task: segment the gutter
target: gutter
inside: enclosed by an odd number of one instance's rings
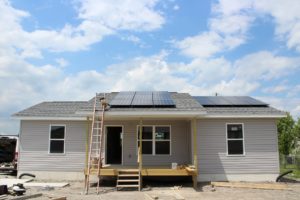
[[[283,118],[287,116],[286,114],[282,114],[266,115],[256,115],[252,114],[248,115],[216,115],[208,114],[201,118]]]

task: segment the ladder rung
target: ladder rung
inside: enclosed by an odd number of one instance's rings
[[[137,177],[140,175],[138,174],[120,174],[117,176],[122,177]]]
[[[117,185],[117,187],[139,187],[139,185]]]
[[[103,128],[95,128],[95,127],[92,129],[101,130]]]
[[[138,182],[141,180],[137,179],[120,179],[116,181],[120,182]]]

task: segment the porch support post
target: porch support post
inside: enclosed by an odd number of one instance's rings
[[[142,128],[143,122],[141,117],[139,124],[139,140],[140,138],[139,143],[138,155],[139,171],[140,180],[139,185],[139,191],[141,190],[142,184],[142,159],[143,161],[142,154],[142,130],[143,130]]]
[[[193,162],[195,169],[195,174],[193,176],[193,185],[194,189],[197,189],[197,183],[198,171],[198,167],[197,150],[197,121],[195,117],[193,120],[192,118],[193,139]]]

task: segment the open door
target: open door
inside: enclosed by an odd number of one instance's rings
[[[120,126],[107,126],[106,129],[106,164],[122,164],[122,127]]]

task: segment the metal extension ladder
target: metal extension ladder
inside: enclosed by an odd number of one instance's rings
[[[85,194],[88,194],[89,189],[90,185],[90,175],[94,174],[92,171],[98,170],[97,171],[96,175],[98,176],[97,187],[97,194],[99,194],[100,174],[100,170],[102,166],[102,158],[103,160],[102,152],[103,146],[104,124],[104,118],[105,110],[108,104],[107,103],[105,99],[105,95],[106,94],[102,95],[96,93],[95,100],[94,98],[93,114],[91,132],[90,131],[89,148],[88,159],[87,168],[85,174]]]

